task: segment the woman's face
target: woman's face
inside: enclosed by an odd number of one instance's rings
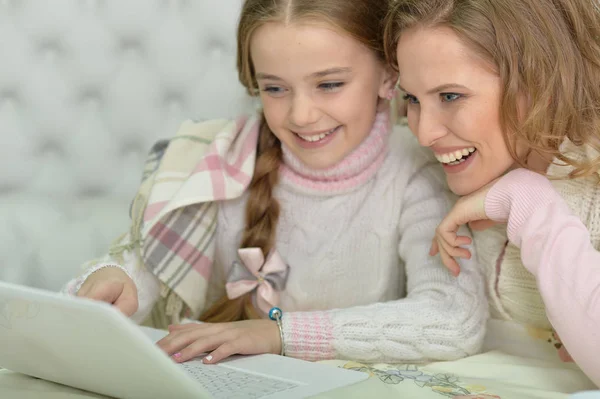
[[[407,114],[409,126],[422,145],[430,147],[443,165],[450,189],[457,195],[466,195],[475,191],[506,172],[515,164],[504,138],[500,120],[500,108],[502,89],[500,77],[474,52],[464,44],[452,30],[446,27],[432,28],[415,27],[403,32],[396,48],[400,75],[399,83],[408,100]]]

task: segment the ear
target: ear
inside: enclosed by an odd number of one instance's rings
[[[393,99],[396,91],[396,84],[398,79],[398,75],[390,66],[386,66],[383,72],[378,94],[379,98],[385,99],[389,101]]]

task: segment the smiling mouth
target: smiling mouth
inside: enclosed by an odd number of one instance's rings
[[[445,165],[452,166],[458,165],[464,162],[469,159],[472,155],[476,153],[477,149],[473,147],[469,147],[462,150],[455,151],[451,153],[442,155],[436,154],[435,156],[439,162]]]
[[[293,133],[301,139],[307,142],[317,142],[322,140],[328,136],[336,131],[339,127],[339,126],[336,127],[328,131],[322,133],[309,135],[305,134],[302,134],[294,132]]]

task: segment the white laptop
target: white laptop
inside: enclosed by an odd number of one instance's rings
[[[176,398],[180,399],[195,398],[270,398],[304,398],[362,381],[368,377],[365,373],[274,355],[239,356],[215,365],[204,365],[199,359],[177,364],[154,344],[165,335],[165,331],[140,327],[108,304],[12,284],[0,282],[0,367],[46,380],[121,399]]]

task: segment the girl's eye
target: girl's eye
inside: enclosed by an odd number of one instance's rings
[[[461,96],[460,94],[454,93],[441,93],[442,101],[447,102],[451,102],[456,100],[460,98]]]
[[[284,94],[285,93],[285,89],[275,86],[267,86],[262,90],[272,96],[280,96]]]
[[[321,83],[318,87],[326,91],[333,91],[337,89],[342,87],[344,84],[344,82],[329,82],[327,83]]]
[[[412,104],[417,104],[419,103],[418,99],[414,96],[409,94],[405,94],[403,97],[404,100],[407,101]]]

